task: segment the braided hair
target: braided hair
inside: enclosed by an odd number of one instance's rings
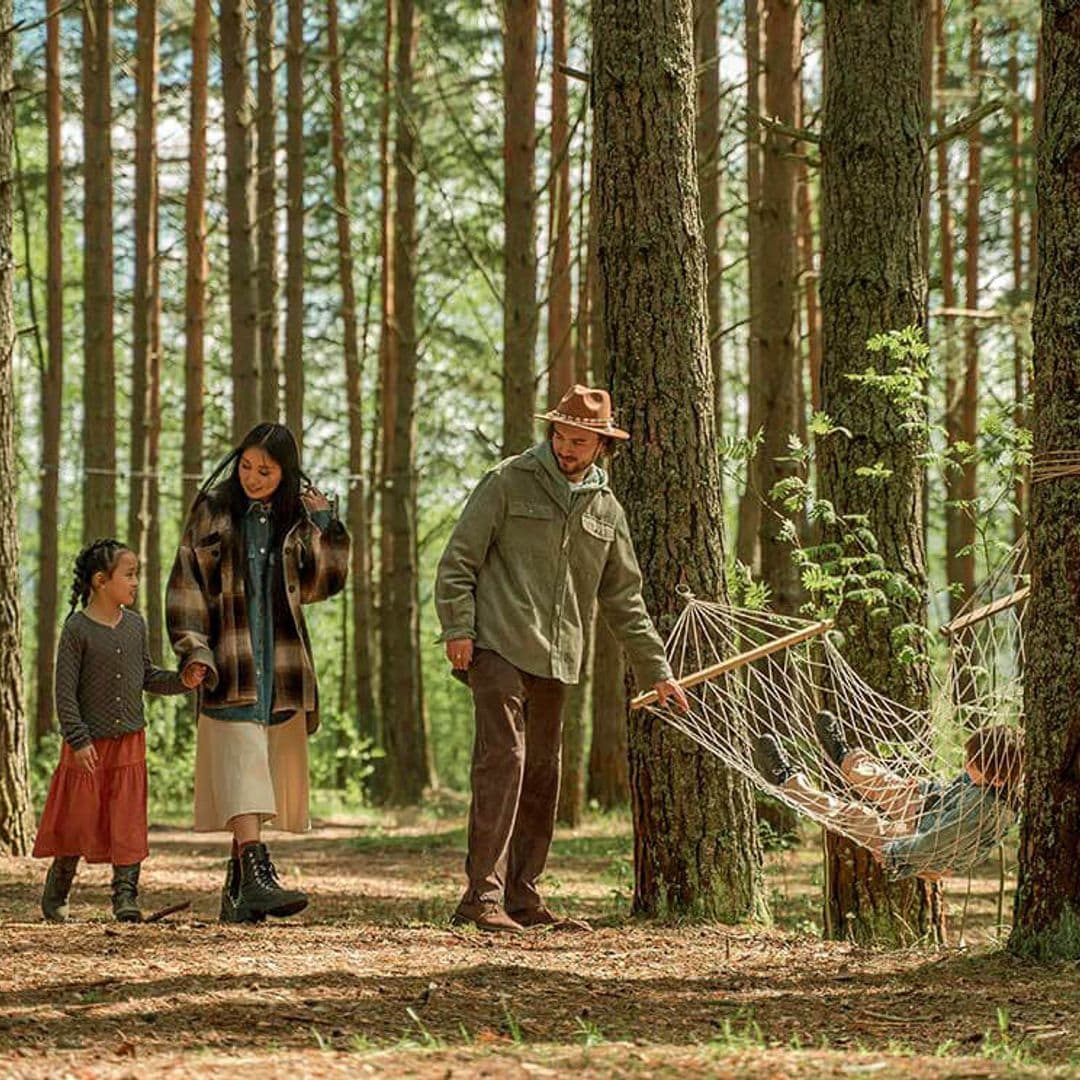
[[[102,538],[94,541],[82,549],[75,560],[70,598],[70,607],[67,618],[71,617],[79,607],[85,607],[90,599],[94,574],[100,572],[110,576],[115,569],[121,555],[132,550],[125,543],[113,538]]]

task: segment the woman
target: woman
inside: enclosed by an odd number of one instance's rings
[[[271,820],[278,829],[301,833],[309,828],[307,738],[318,727],[318,695],[311,645],[301,605],[326,599],[343,589],[349,563],[349,535],[327,502],[302,473],[296,439],[283,424],[265,423],[256,426],[203,484],[192,508],[167,586],[167,618],[170,637],[182,670],[197,662],[208,667],[200,698],[195,763],[195,830],[233,832],[233,847],[222,898],[221,921],[242,923],[299,913],[309,901],[303,892],[282,887],[261,837],[262,826]]]

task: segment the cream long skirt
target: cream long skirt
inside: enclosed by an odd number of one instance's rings
[[[230,820],[238,815],[255,814],[275,829],[302,833],[310,828],[307,731],[305,713],[297,712],[285,723],[268,726],[246,721],[224,720],[201,714],[198,719],[195,768],[194,829],[203,832],[228,831]]]

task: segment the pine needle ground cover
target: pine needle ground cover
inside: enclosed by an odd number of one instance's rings
[[[997,949],[998,868],[995,862],[977,868],[963,921],[967,948],[956,948],[967,882],[949,881],[950,948],[888,950],[820,940],[820,837],[808,834],[799,847],[769,855],[768,876],[776,925],[770,929],[637,922],[628,913],[631,843],[627,821],[598,817],[557,838],[546,881],[554,905],[593,920],[593,933],[539,933],[512,940],[446,928],[460,886],[464,820],[418,815],[323,822],[304,840],[278,839],[274,851],[284,876],[312,892],[314,905],[295,922],[257,927],[221,927],[216,921],[222,847],[178,828],[153,829],[143,897],[147,913],[191,898],[193,909],[153,925],[129,927],[107,922],[107,867],[82,868],[73,896],[71,925],[47,926],[39,921],[37,902],[45,865],[29,859],[0,860],[0,1076],[221,1076],[268,1067],[281,1076],[541,1076],[716,1076],[1075,1076],[1080,1068],[1080,969],[1075,964],[1046,968],[1024,963]]]

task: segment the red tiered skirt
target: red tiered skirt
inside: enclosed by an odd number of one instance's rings
[[[114,865],[129,865],[143,861],[148,856],[147,813],[147,780],[145,732],[139,731],[116,738],[94,740],[99,762],[92,773],[79,766],[69,745],[64,742],[59,764],[53,775],[38,830],[33,851],[34,857],[81,856],[89,863],[110,863]]]

